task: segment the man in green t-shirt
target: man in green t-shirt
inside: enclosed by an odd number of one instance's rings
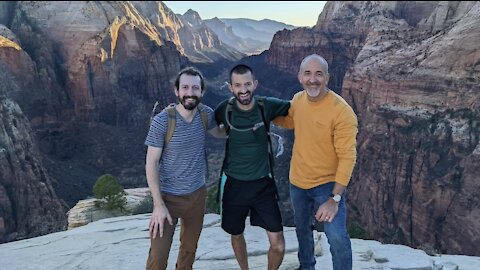
[[[222,198],[222,228],[231,235],[231,243],[237,260],[241,269],[248,269],[248,262],[245,239],[243,235],[246,218],[250,211],[250,221],[251,225],[265,228],[271,245],[268,252],[268,269],[278,269],[282,262],[285,249],[282,221],[276,196],[276,187],[271,173],[273,168],[270,163],[269,154],[268,134],[265,125],[278,116],[287,116],[290,105],[289,101],[266,97],[258,97],[253,95],[258,83],[251,68],[246,65],[237,65],[230,72],[230,81],[229,88],[235,99],[226,100],[219,104],[215,111],[215,117],[218,124],[223,124],[229,132],[224,168],[224,172],[227,177]]]

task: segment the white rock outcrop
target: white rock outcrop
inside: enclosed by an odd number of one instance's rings
[[[103,219],[78,228],[29,239],[4,244],[0,244],[0,270],[18,270],[93,269],[123,269],[127,270],[144,269],[149,249],[148,224],[151,214],[144,214]],[[429,256],[422,251],[399,245],[384,245],[377,241],[352,239],[353,259],[353,269],[358,270],[362,269],[445,270],[449,269],[468,270],[475,270],[480,269],[480,257],[446,255],[436,256]],[[239,269],[230,244],[230,237],[220,228],[220,216],[213,214],[206,214],[204,222],[204,227],[201,235],[193,269],[206,270]],[[249,257],[250,269],[267,269],[267,261],[268,239],[263,229],[256,227],[251,227],[247,221],[245,235]],[[286,254],[280,269],[288,270],[298,268],[297,251],[298,247],[294,228],[285,227],[284,231],[286,242]],[[316,269],[332,270],[331,257],[326,236],[322,232],[319,246],[322,250],[322,255],[316,257],[317,262]],[[176,231],[170,254],[168,269],[174,269],[179,246],[179,231]]]
[[[107,218],[125,215],[126,214],[119,211],[109,211],[99,208],[95,206],[95,202],[97,199],[93,198],[89,198],[91,199],[80,200],[73,208],[69,210],[68,215],[68,229],[72,229],[78,227],[83,226],[91,222],[106,218]],[[126,209],[131,212],[135,207],[139,205],[144,198],[148,196],[148,188],[136,188],[132,189],[125,189],[126,196],[127,202]]]

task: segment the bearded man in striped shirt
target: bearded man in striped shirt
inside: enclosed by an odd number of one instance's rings
[[[172,137],[166,141],[169,114],[165,110],[154,117],[148,134],[145,143],[148,147],[146,158],[146,177],[152,195],[154,207],[149,226],[151,243],[146,269],[166,269],[174,232],[179,218],[181,219],[180,246],[176,265],[176,269],[192,269],[198,241],[203,224],[206,194],[205,179],[207,167],[205,153],[206,130],[215,137],[225,137],[225,132],[218,128],[214,119],[214,113],[210,107],[203,105],[201,109],[206,111],[208,124],[204,125],[198,105],[205,92],[203,75],[197,69],[191,67],[180,70],[175,81],[175,94],[179,101],[175,108],[175,126]]]

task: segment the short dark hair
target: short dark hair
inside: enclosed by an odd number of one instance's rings
[[[175,86],[177,90],[179,89],[180,77],[184,74],[192,76],[199,76],[201,81],[201,90],[204,91],[205,89],[204,77],[200,71],[194,67],[185,67],[187,68],[183,68],[177,75],[175,81]]]
[[[232,82],[232,75],[233,73],[238,74],[244,74],[248,72],[250,72],[252,75],[252,79],[255,80],[255,76],[253,71],[248,65],[242,64],[238,64],[232,68],[230,72],[229,79],[230,85]]]

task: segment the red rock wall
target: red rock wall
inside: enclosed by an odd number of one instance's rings
[[[336,80],[328,85],[341,94],[354,109],[359,118],[358,159],[349,189],[349,221],[361,224],[369,236],[382,241],[435,248],[445,253],[478,255],[480,204],[480,182],[477,173],[480,169],[480,64],[480,30],[480,6],[478,2],[329,2],[314,28],[278,32],[267,55],[267,63],[295,75],[302,58],[311,53],[323,55],[329,63],[331,76]]]

